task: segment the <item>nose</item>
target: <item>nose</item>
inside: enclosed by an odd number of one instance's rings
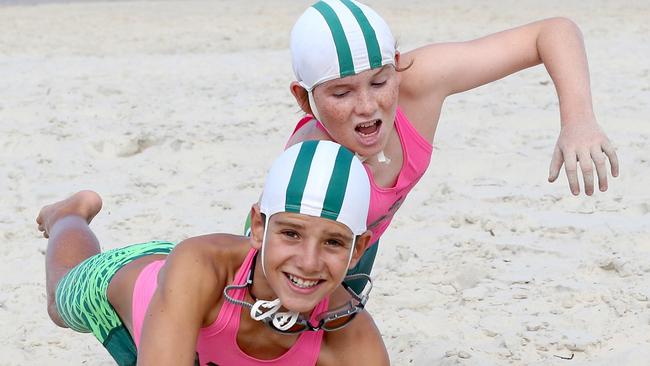
[[[319,247],[316,243],[306,243],[303,248],[302,252],[297,256],[298,259],[297,264],[299,268],[305,275],[318,272],[320,270],[321,258]]]
[[[358,115],[370,116],[374,115],[377,107],[377,103],[374,94],[368,89],[364,88],[358,92],[358,97],[355,105],[355,109]]]

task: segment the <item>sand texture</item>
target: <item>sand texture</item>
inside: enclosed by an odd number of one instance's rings
[[[543,67],[536,67],[487,86],[449,98],[443,110],[430,169],[398,213],[382,241],[373,274],[376,284],[369,308],[383,334],[393,365],[643,365],[650,363],[650,82],[650,3],[641,0],[622,3],[610,1],[403,1],[378,0],[369,2],[388,20],[404,52],[429,42],[466,40],[549,16],[569,16],[583,29],[590,63],[594,104],[599,121],[617,147],[622,164],[621,177],[610,181],[610,191],[589,197],[571,197],[563,174],[555,185],[546,182],[548,167],[559,128],[559,111],[553,85]],[[44,272],[45,240],[40,237],[34,222],[39,207],[86,187],[98,191],[104,198],[104,209],[92,224],[105,249],[153,239],[177,240],[208,232],[240,232],[250,205],[259,197],[266,168],[283,147],[300,114],[288,88],[292,78],[288,47],[290,27],[311,0],[221,1],[38,2],[0,1],[0,240],[0,365],[112,365],[110,357],[92,336],[58,328],[50,322],[45,309]]]

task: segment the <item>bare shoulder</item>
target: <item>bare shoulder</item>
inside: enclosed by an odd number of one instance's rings
[[[214,271],[222,277],[229,277],[227,273],[232,272],[238,268],[251,247],[247,237],[225,234],[208,234],[189,238],[178,244],[170,254],[169,260],[176,258],[188,265],[196,264],[198,268],[208,268]]]
[[[321,349],[321,353],[317,365],[321,366],[334,365],[357,365],[364,364],[381,366],[390,364],[388,353],[382,339],[381,335],[372,318],[368,312],[363,309],[351,322],[348,326],[339,330],[325,333]]]
[[[210,234],[187,239],[178,244],[169,255],[159,277],[159,289],[163,295],[183,293],[188,296],[171,296],[164,299],[169,303],[182,303],[183,309],[191,308],[201,315],[201,322],[204,326],[211,323],[216,316],[215,305],[221,300],[223,288],[233,279],[234,275],[244,259],[250,247],[249,239],[245,237],[223,234]]]
[[[287,143],[287,148],[291,146],[304,141],[313,140],[331,140],[331,137],[317,126],[317,120],[312,118],[311,120],[302,126],[290,137]]]
[[[441,64],[441,60],[449,57],[450,48],[448,43],[433,43],[401,54],[399,65],[403,70],[401,73],[400,94],[415,98],[424,98],[432,96],[437,96],[444,99],[448,94],[447,87],[447,78],[445,64]]]

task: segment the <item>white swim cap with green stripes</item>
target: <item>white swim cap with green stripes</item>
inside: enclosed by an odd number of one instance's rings
[[[367,173],[361,162],[351,151],[336,143],[329,141],[306,141],[290,147],[274,162],[267,176],[260,203],[260,212],[265,214],[267,222],[273,214],[280,212],[290,212],[325,218],[339,222],[347,226],[355,236],[365,233],[370,200],[370,185]]]
[[[275,213],[284,212],[298,213],[337,221],[347,226],[355,236],[349,253],[347,267],[349,267],[357,236],[365,232],[370,200],[370,184],[368,176],[361,162],[351,151],[336,143],[329,141],[305,141],[290,147],[275,160],[268,174],[260,202],[260,212],[266,216],[261,251],[262,272],[268,278],[265,266],[266,237],[270,219]],[[278,298],[274,300],[257,299],[251,310],[251,317],[256,320],[262,320],[273,316],[273,324],[278,328],[284,330],[290,329],[296,322],[300,313],[293,311],[279,312],[282,302]]]
[[[316,86],[327,81],[352,75],[389,64],[395,65],[395,40],[386,22],[370,7],[352,0],[322,0],[307,9],[296,22],[291,33],[291,50],[294,74],[300,84],[309,92]]]

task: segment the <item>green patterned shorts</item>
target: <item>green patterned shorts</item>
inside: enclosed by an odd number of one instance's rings
[[[87,259],[68,272],[60,281],[56,290],[56,304],[58,312],[68,327],[78,332],[91,333],[100,341],[119,365],[135,365],[137,361],[137,351],[131,336],[116,312],[108,301],[107,294],[109,283],[117,271],[125,265],[140,257],[157,254],[169,254],[176,244],[170,242],[153,241],[115,249],[100,253]]]

